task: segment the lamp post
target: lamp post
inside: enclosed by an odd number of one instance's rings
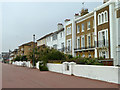
[[[35,66],[35,33],[33,36],[33,69]]]

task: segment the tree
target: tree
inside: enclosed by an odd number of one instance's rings
[[[21,60],[21,56],[15,56],[17,57],[13,60],[16,61],[20,61]]]
[[[27,61],[28,59],[26,55],[22,55],[24,56],[21,56],[21,61]]]
[[[63,53],[57,50],[52,48],[51,50],[49,47],[45,46],[41,46],[37,48],[36,46],[35,51],[35,62],[39,61],[43,61],[43,63],[45,66],[49,59],[50,60],[65,60],[66,59],[66,55]],[[32,62],[33,59],[33,49],[30,53],[29,57]]]

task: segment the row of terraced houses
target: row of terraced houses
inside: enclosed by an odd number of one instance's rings
[[[88,58],[104,58],[103,62],[104,61],[111,62],[112,64],[112,61],[114,65],[119,65],[120,63],[120,21],[120,0],[116,0],[113,2],[110,0],[104,0],[104,3],[100,6],[96,7],[93,11],[89,12],[88,13],[88,9],[85,9],[83,8],[80,13],[76,13],[72,19],[65,19],[65,24],[63,25],[62,23],[58,23],[58,30],[55,31],[44,36],[39,39],[38,39],[36,44],[38,47],[44,45],[45,45],[51,48],[54,48],[66,54],[69,54],[75,56],[80,56]],[[25,45],[30,46],[26,44],[24,44],[19,47],[24,46],[24,47],[27,46]],[[27,50],[30,49],[29,47]]]

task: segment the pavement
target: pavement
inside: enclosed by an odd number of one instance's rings
[[[72,76],[66,75],[61,74],[48,71],[40,71],[37,69],[33,69],[25,67],[13,66],[15,65],[2,64],[2,88],[118,88],[118,85],[117,84],[109,83],[101,81],[89,79],[81,77]]]

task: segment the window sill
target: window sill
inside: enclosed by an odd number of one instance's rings
[[[84,30],[80,31],[83,32],[84,32]]]
[[[108,23],[108,21],[106,21],[97,25],[101,25],[107,23]]]
[[[90,30],[90,28],[86,29],[89,30]]]

